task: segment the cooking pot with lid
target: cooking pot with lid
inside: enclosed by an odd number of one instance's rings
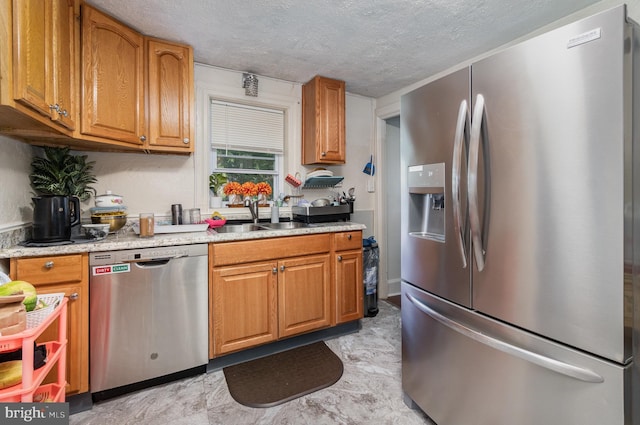
[[[95,197],[95,207],[106,207],[119,206],[123,205],[123,196],[113,194],[110,190],[107,190],[106,193]]]

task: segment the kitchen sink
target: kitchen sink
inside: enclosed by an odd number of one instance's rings
[[[240,224],[225,225],[219,228],[215,229],[217,233],[239,233],[250,232],[254,231],[267,230],[267,228],[261,226],[256,224],[250,223]]]
[[[257,231],[264,230],[283,230],[301,228],[308,227],[307,223],[295,222],[282,222],[280,223],[262,223],[258,224],[250,223],[225,225],[215,230],[219,233],[240,233]]]
[[[309,226],[305,223],[297,222],[290,221],[292,222],[269,223],[266,223],[259,225],[268,229],[292,229],[308,227]]]

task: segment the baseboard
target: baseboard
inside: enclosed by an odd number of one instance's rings
[[[352,333],[357,332],[361,329],[361,325],[360,320],[357,320],[321,330],[281,340],[264,345],[248,349],[238,352],[230,354],[210,360],[207,366],[207,373],[223,369],[225,367],[262,357],[286,350],[315,342],[334,338]]]

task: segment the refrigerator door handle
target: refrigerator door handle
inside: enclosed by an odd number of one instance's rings
[[[600,375],[590,370],[563,362],[522,348],[492,337],[454,321],[439,313],[428,306],[410,294],[406,294],[407,298],[415,307],[441,324],[463,335],[483,344],[537,365],[572,378],[591,383],[600,383],[604,382],[604,378]]]
[[[466,249],[463,235],[462,222],[462,216],[460,198],[460,179],[462,163],[462,157],[465,134],[465,129],[467,126],[469,118],[468,117],[469,111],[466,98],[460,104],[456,126],[456,130],[454,140],[452,164],[452,193],[453,215],[453,221],[455,236],[460,252],[462,263],[462,269],[467,267]]]
[[[472,119],[470,139],[468,171],[469,218],[470,222],[473,249],[478,271],[482,271],[485,266],[485,252],[482,246],[482,241],[480,225],[478,197],[478,168],[480,141],[483,117],[484,117],[484,97],[479,93],[476,98]]]

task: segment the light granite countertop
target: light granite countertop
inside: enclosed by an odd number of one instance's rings
[[[110,251],[129,249],[209,243],[271,238],[312,234],[362,230],[367,227],[362,224],[351,222],[312,223],[305,227],[290,229],[265,230],[237,233],[218,233],[212,229],[198,232],[157,234],[153,237],[145,238],[140,237],[130,229],[125,232],[120,231],[101,241],[90,243],[82,243],[45,247],[25,247],[18,245],[0,250],[0,259],[5,258],[43,256],[72,254],[76,253]]]

